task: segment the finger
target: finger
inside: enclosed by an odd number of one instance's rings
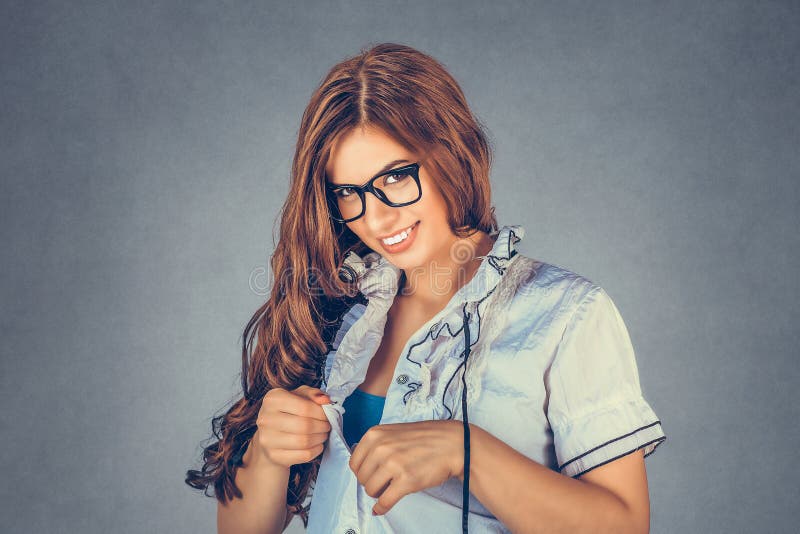
[[[308,449],[324,444],[327,440],[329,435],[327,432],[306,434],[297,434],[284,432],[275,430],[267,436],[271,449],[282,449],[294,451]]]
[[[372,449],[377,440],[380,430],[377,428],[384,425],[374,425],[365,432],[351,453],[349,464],[350,469],[357,474],[360,470],[362,464],[365,458],[370,455]]]
[[[318,404],[330,404],[331,400],[328,394],[320,391],[315,393],[311,396],[311,400]]]
[[[327,421],[324,411],[320,405],[309,399],[303,396],[284,391],[279,391],[274,394],[264,409],[268,411],[285,413]]]
[[[320,420],[315,418],[300,416],[283,412],[277,412],[260,416],[256,421],[259,426],[263,426],[266,431],[275,430],[295,434],[327,433],[331,431],[331,426],[328,420]]]
[[[359,482],[364,485],[382,465],[385,467],[390,464],[391,452],[386,448],[390,446],[386,444],[380,445],[376,440],[365,442],[362,437],[362,441],[357,444],[356,449],[360,449],[356,458],[351,453],[350,467]]]
[[[365,456],[368,452],[368,444],[363,440],[364,436],[362,436],[361,440],[355,444],[355,446],[352,450],[348,465],[352,472],[357,475],[361,464]]]
[[[391,470],[385,467],[380,467],[370,474],[369,476],[365,477],[363,482],[361,482],[364,487],[366,493],[371,497],[378,499],[388,487],[393,479],[393,475]]]
[[[258,437],[260,446],[265,449],[287,449],[294,450],[312,447],[325,442],[329,436],[329,432],[325,431],[321,432],[311,432],[301,433],[285,432],[280,429],[276,421],[271,421],[267,426],[260,426],[256,434]],[[295,417],[286,415],[286,417]]]
[[[298,395],[302,396],[311,400],[315,400],[319,398],[330,400],[326,393],[319,388],[311,387],[306,385],[302,385],[295,389],[291,391]]]
[[[373,515],[381,515],[387,512],[403,497],[413,492],[415,490],[409,487],[401,478],[401,480],[393,479],[387,488],[382,493],[373,507]]]

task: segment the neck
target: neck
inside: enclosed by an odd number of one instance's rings
[[[430,260],[427,264],[408,270],[404,270],[404,282],[397,296],[405,300],[417,302],[421,304],[435,306],[439,304],[446,304],[459,289],[465,285],[473,278],[479,267],[483,256],[490,252],[494,243],[493,238],[483,231],[475,231],[470,236],[463,238],[456,238],[450,246],[443,250],[441,256]]]

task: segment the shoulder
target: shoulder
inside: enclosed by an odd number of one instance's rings
[[[599,297],[607,297],[603,288],[588,277],[562,266],[520,254],[519,265],[517,269],[517,276],[521,278],[513,302],[517,306],[532,311],[536,311],[559,315],[570,315],[582,305],[588,301]]]

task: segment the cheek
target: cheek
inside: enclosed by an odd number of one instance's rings
[[[348,227],[356,236],[360,241],[371,248],[376,249],[379,245],[379,241],[373,237],[371,232],[364,223],[363,220],[359,219],[353,223],[349,223]]]
[[[439,188],[431,180],[427,179],[421,182],[423,190],[423,194],[420,202],[426,202],[431,208],[445,205],[443,195]]]
[[[430,219],[447,219],[447,206],[443,197],[436,191],[429,191],[428,195],[423,197],[418,204],[418,210],[421,216]]]
[[[363,227],[363,222],[360,220],[354,222],[346,224],[347,228],[352,232],[363,242],[365,237],[366,233]]]

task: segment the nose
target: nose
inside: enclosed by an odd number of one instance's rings
[[[390,230],[394,228],[392,220],[398,218],[400,208],[390,206],[386,204],[370,192],[365,194],[365,206],[364,223],[373,235],[377,235]]]

